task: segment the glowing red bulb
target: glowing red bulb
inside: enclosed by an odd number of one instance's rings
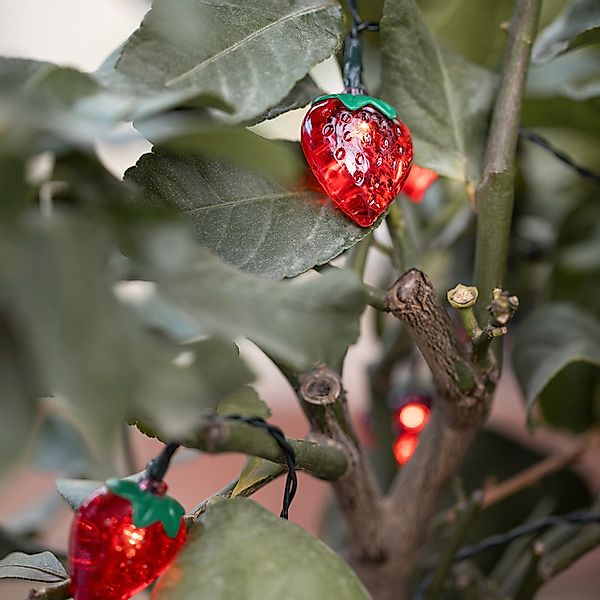
[[[430,411],[428,406],[422,403],[416,402],[408,402],[396,411],[395,417],[398,425],[407,431],[417,433],[423,430],[428,421]]]
[[[413,164],[406,180],[402,188],[402,193],[409,197],[409,199],[416,203],[421,202],[427,190],[439,177],[438,173],[429,169]]]
[[[412,162],[413,150],[411,137],[407,127],[396,116],[393,108],[377,99],[366,96],[353,96],[348,94],[318,98],[305,116],[301,130],[301,144],[309,166],[326,193],[341,210],[359,225],[365,227],[372,225],[398,194],[407,177]]]
[[[78,508],[72,525],[69,548],[69,568],[71,576],[71,592],[76,600],[127,600],[146,587],[165,571],[185,541],[186,529],[182,516],[183,510],[176,501],[165,495],[166,487],[163,482],[143,482],[139,484],[125,480],[113,480],[117,483],[106,482],[116,493],[104,487],[93,494]],[[140,518],[144,526],[139,523]]]
[[[418,435],[413,433],[404,432],[397,437],[393,445],[393,451],[395,459],[398,465],[405,465],[410,460],[414,453],[418,444]]]

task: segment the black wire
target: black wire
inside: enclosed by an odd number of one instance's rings
[[[569,156],[564,152],[552,145],[550,141],[537,133],[523,126],[519,126],[519,133],[520,137],[529,140],[553,155],[559,160],[574,170],[583,177],[600,184],[600,173],[597,173],[583,166],[579,165]]]
[[[360,15],[357,4],[357,0],[348,0],[348,8],[353,21],[353,32],[358,32],[358,29],[362,23]]]
[[[600,513],[582,512],[574,512],[564,515],[555,515],[544,517],[530,523],[518,526],[504,533],[491,536],[476,544],[464,547],[457,552],[453,558],[453,562],[457,562],[468,559],[476,555],[489,549],[500,545],[504,545],[520,537],[543,530],[556,525],[571,524],[582,524],[596,522],[600,522]],[[426,596],[427,591],[433,578],[433,569],[430,569],[425,575],[415,595],[414,600],[423,600]]]
[[[525,524],[514,528],[503,534],[491,536],[474,545],[467,546],[458,551],[453,560],[458,561],[464,560],[495,546],[506,544],[522,536],[537,532],[552,526],[562,524],[576,524],[596,522],[600,522],[600,514],[587,512],[575,512],[565,515],[556,515],[544,517],[531,523]]]
[[[259,417],[246,417],[239,415],[234,414],[223,417],[228,419],[240,421],[250,425],[256,427],[266,430],[274,439],[282,450],[288,468],[286,478],[282,507],[280,515],[283,519],[288,519],[289,508],[296,494],[298,486],[296,468],[296,456],[295,451],[280,428],[267,422],[263,419]]]
[[[162,481],[168,469],[171,459],[180,446],[178,443],[168,443],[163,449],[160,454],[149,462],[146,469],[147,474],[149,478],[155,481]]]

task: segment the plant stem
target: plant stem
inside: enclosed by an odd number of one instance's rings
[[[344,390],[339,375],[326,367],[321,367],[311,372],[303,374],[300,379],[300,384],[296,391],[302,407],[311,424],[313,438],[328,440],[344,450],[349,466],[347,473],[333,482],[333,488],[338,504],[346,522],[353,546],[353,550],[360,560],[377,563],[385,557],[385,539],[384,514],[381,494],[361,448],[351,423]]]
[[[452,567],[455,555],[465,539],[469,527],[473,520],[480,510],[482,503],[482,494],[477,492],[468,500],[467,504],[461,512],[452,534],[446,546],[443,551],[434,574],[426,596],[427,600],[432,600],[440,596],[443,592],[444,585]]]
[[[573,538],[567,543],[543,560],[540,566],[540,574],[544,581],[554,577],[568,568],[577,560],[592,549],[600,545],[600,525],[596,524],[588,524]]]
[[[189,437],[181,441],[182,445],[209,453],[238,452],[259,457],[286,466],[286,458],[277,443],[267,431],[253,427],[243,422],[232,421],[219,417],[210,417],[205,419],[199,429]],[[334,444],[318,444],[313,441],[287,439],[296,452],[297,468],[308,472],[318,478],[328,480],[335,480],[345,474],[348,469],[348,463],[345,453]]]
[[[506,267],[514,198],[513,169],[517,142],[522,99],[530,57],[531,47],[537,29],[541,4],[541,0],[517,0],[509,31],[509,39],[504,61],[501,81],[493,111],[481,181],[477,189],[476,196],[478,212],[475,270],[475,283],[483,297],[487,298],[494,287],[502,287]],[[483,309],[479,308],[476,315],[483,316]]]
[[[372,234],[370,234],[352,247],[348,252],[346,267],[356,273],[362,278],[365,270],[368,254],[372,239]]]
[[[403,215],[399,205],[399,198],[392,203],[389,213],[386,218],[388,229],[392,241],[393,255],[393,261],[399,273],[402,273],[411,267],[416,266],[416,251],[409,232],[405,216]]]

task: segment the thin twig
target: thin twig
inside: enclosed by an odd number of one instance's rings
[[[522,471],[516,475],[484,490],[483,508],[487,508],[522,490],[534,485],[542,479],[553,473],[559,471],[572,464],[582,456],[588,444],[584,442],[569,452],[561,455],[554,456],[550,456],[536,464]]]

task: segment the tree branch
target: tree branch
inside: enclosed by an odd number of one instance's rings
[[[348,526],[348,531],[353,543],[353,549],[359,559],[375,562],[381,561],[385,555],[385,543],[384,514],[381,495],[373,476],[367,464],[350,421],[345,394],[339,375],[326,367],[322,367],[301,376],[297,394],[303,409],[311,424],[313,438],[320,442],[327,440],[343,449],[348,460],[348,472],[331,483],[339,505]]]
[[[407,324],[413,340],[421,352],[431,371],[445,421],[453,427],[460,429],[478,425],[483,421],[489,407],[489,380],[495,381],[495,369],[491,368],[489,372],[483,373],[473,365],[468,355],[456,338],[452,324],[445,309],[441,304],[427,276],[417,269],[411,269],[398,279],[388,292],[386,298],[386,308],[396,317]]]
[[[260,457],[278,464],[286,465],[285,457],[277,443],[267,431],[255,428],[245,423],[231,420],[221,417],[208,417],[194,434],[180,441],[185,446],[198,449],[208,453],[237,452]],[[297,468],[306,471],[318,478],[328,480],[336,480],[348,472],[349,466],[346,455],[338,446],[330,441],[318,440],[321,442],[288,439],[296,453]]]
[[[532,45],[538,24],[541,0],[517,0],[509,31],[509,39],[505,55],[501,81],[493,111],[482,176],[475,195],[478,211],[475,268],[475,282],[481,294],[487,298],[495,287],[502,287],[506,266],[514,197],[513,170],[522,100]],[[481,307],[476,310],[478,316],[484,313]]]

